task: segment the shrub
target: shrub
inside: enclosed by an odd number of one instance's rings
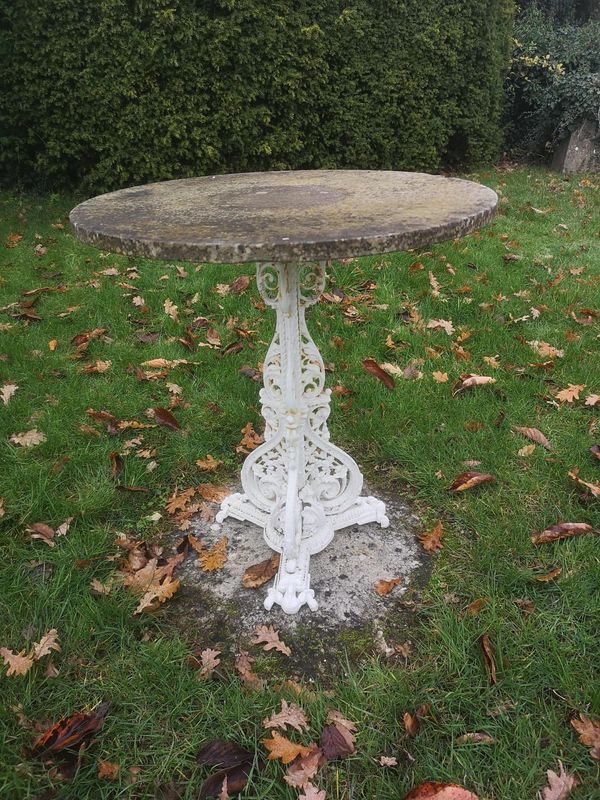
[[[90,191],[170,178],[227,171],[328,167],[435,169],[448,162],[475,162],[494,158],[500,145],[504,76],[509,62],[512,0],[364,0],[287,0],[0,0],[0,169],[3,182],[34,181],[50,188],[78,187]]]
[[[586,118],[597,120],[600,113],[600,22],[555,27],[535,8],[520,16],[515,25],[515,39],[511,69],[507,81],[508,113],[510,120],[508,131],[508,145],[516,155],[540,155],[552,150],[560,140]]]

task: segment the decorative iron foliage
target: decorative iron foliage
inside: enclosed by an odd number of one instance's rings
[[[34,183],[47,189],[76,187],[89,192],[169,178],[220,172],[291,168],[342,167],[435,170],[445,163],[474,163],[495,157],[500,146],[503,81],[510,55],[512,0],[299,0],[0,0],[0,177],[4,183]]]

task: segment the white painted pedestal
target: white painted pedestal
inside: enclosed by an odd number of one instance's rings
[[[346,453],[331,443],[327,423],[330,410],[330,389],[326,389],[323,360],[306,327],[305,308],[318,302],[325,283],[325,264],[298,264],[286,262],[257,265],[257,284],[265,303],[276,310],[276,330],[265,360],[264,383],[260,396],[265,424],[264,443],[246,458],[241,473],[243,492],[230,495],[222,504],[216,522],[221,522],[229,516],[261,526],[267,545],[281,554],[279,570],[263,604],[268,611],[276,602],[287,614],[294,614],[306,603],[313,612],[319,606],[310,585],[310,556],[321,551],[329,544],[337,530],[352,525],[377,521],[383,528],[389,525],[384,503],[373,497],[361,497],[363,477],[355,461]]]

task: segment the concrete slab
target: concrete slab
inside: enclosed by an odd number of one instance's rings
[[[246,568],[269,557],[272,552],[265,543],[260,529],[251,524],[228,518],[220,527],[195,519],[190,531],[209,547],[225,535],[229,538],[228,559],[223,569],[207,574],[197,566],[195,553],[191,553],[177,571],[182,583],[177,604],[171,604],[171,615],[197,647],[216,647],[230,653],[237,652],[251,636],[256,625],[273,625],[294,652],[293,662],[298,672],[316,674],[328,670],[347,652],[353,658],[384,652],[386,643],[404,642],[411,620],[401,599],[408,592],[415,593],[428,579],[431,560],[422,550],[416,536],[423,526],[404,499],[365,487],[365,492],[381,498],[386,503],[391,525],[385,530],[375,523],[361,526],[356,525],[337,532],[332,543],[323,551],[311,558],[312,583],[319,605],[317,612],[312,612],[305,606],[295,615],[286,615],[276,605],[269,613],[262,607],[269,583],[257,589],[244,589],[240,583]],[[389,580],[402,577],[402,583],[383,599],[373,589],[379,579]]]

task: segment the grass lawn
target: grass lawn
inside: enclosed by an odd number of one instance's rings
[[[19,386],[0,408],[1,477],[0,647],[25,651],[49,629],[57,629],[62,650],[40,660],[23,677],[0,674],[0,798],[170,798],[169,781],[179,784],[181,798],[196,798],[207,771],[194,760],[203,742],[219,735],[261,752],[262,722],[285,698],[301,703],[312,723],[312,733],[289,735],[306,743],[318,736],[328,708],[335,707],[358,725],[356,755],[326,764],[316,780],[330,800],[401,799],[414,785],[426,780],[461,783],[484,800],[534,800],[559,761],[578,778],[573,800],[600,798],[599,767],[569,722],[580,714],[600,717],[600,554],[594,533],[534,546],[530,534],[559,522],[584,522],[600,529],[600,499],[567,475],[576,466],[583,481],[600,483],[600,462],[589,450],[600,441],[600,365],[600,217],[598,177],[566,180],[538,169],[516,169],[471,175],[502,193],[497,221],[478,234],[428,250],[331,264],[328,291],[341,290],[345,301],[321,303],[309,312],[309,325],[330,369],[329,382],[352,391],[333,398],[332,439],[356,457],[373,485],[410,495],[428,529],[441,520],[445,532],[431,582],[422,594],[408,595],[416,616],[409,659],[371,655],[345,672],[300,697],[279,684],[294,671],[285,655],[256,661],[266,680],[265,690],[252,692],[241,683],[226,653],[221,678],[200,682],[186,660],[193,646],[165,620],[181,602],[176,595],[157,613],[133,615],[139,599],[117,586],[107,596],[90,591],[91,580],[106,581],[115,569],[116,533],[157,540],[173,527],[164,505],[173,491],[207,482],[225,484],[237,475],[242,458],[235,450],[248,421],[259,431],[258,384],[238,371],[260,365],[274,324],[259,303],[254,279],[243,293],[216,291],[253,268],[164,264],[103,254],[74,240],[66,216],[78,198],[0,194],[0,383]],[[109,699],[112,703],[103,728],[84,758],[74,784],[59,783],[43,763],[24,754],[45,724]],[[170,407],[182,430],[161,426],[110,433],[86,411],[108,411],[119,419],[148,423],[146,409]],[[295,798],[279,763],[270,762],[242,794],[248,798]],[[398,376],[392,392],[362,369],[365,357],[423,373],[413,380]],[[156,380],[138,380],[140,363],[156,358],[192,360]],[[496,480],[459,494],[446,490],[454,477],[470,468],[495,475]],[[51,546],[26,531],[33,522],[57,527],[71,516],[70,529]],[[185,348],[178,339],[198,316],[197,344],[218,332],[222,347]],[[407,735],[402,716],[425,703],[431,708],[415,737]],[[452,394],[454,384],[465,372],[494,377],[496,382]],[[497,682],[491,684],[479,641],[487,633],[496,660]],[[552,444],[550,452],[514,432],[514,426],[538,428]],[[122,472],[113,480],[110,456],[136,435],[144,438],[123,455]],[[38,446],[21,447],[9,437],[35,429],[46,437]],[[97,328],[107,329],[78,354],[72,337]],[[100,759],[121,766],[117,779],[97,779]],[[224,463],[215,473],[202,472],[194,463],[209,454]],[[475,745],[458,737],[483,730],[495,743]],[[584,386],[572,403],[555,396],[569,385]],[[439,319],[453,322],[452,334],[426,324]],[[111,363],[97,374],[81,372],[98,361]],[[164,311],[167,298],[178,307],[178,322]],[[396,756],[398,767],[380,767],[381,755]],[[563,572],[552,581],[535,580],[558,566]],[[224,355],[222,349],[239,340],[244,348]],[[432,372],[447,373],[448,382],[434,381]],[[59,675],[45,674],[50,658]],[[118,484],[147,490],[125,492]]]

